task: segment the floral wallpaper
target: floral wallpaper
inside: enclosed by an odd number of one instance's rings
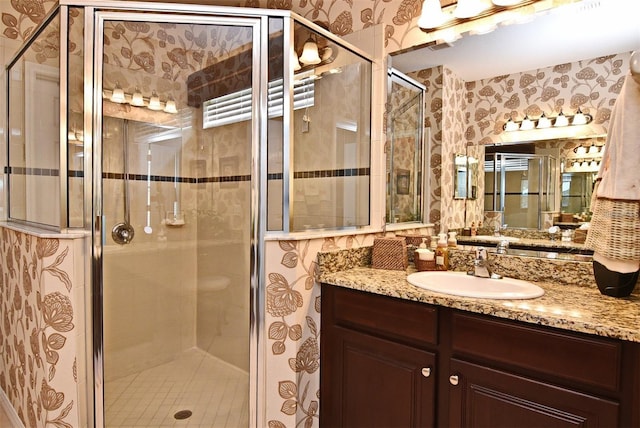
[[[59,427],[78,426],[75,357],[69,358],[71,335],[78,327],[78,307],[73,305],[72,286],[63,279],[70,256],[63,240],[48,240],[4,230],[0,244],[0,286],[3,311],[0,384],[27,426],[44,426],[47,421]],[[432,96],[426,110],[425,126],[431,129],[429,218],[439,229],[441,217],[449,205],[441,199],[450,185],[447,178],[441,183],[445,142],[459,137],[468,144],[485,143],[492,139],[510,112],[539,111],[563,106],[580,107],[595,115],[598,123],[607,124],[625,56],[612,56],[519,75],[497,77],[489,81],[466,83],[466,114],[443,136],[443,122],[453,119],[444,115],[443,104],[456,105],[460,102],[459,81],[440,67],[414,73]],[[267,418],[269,427],[317,426],[320,405],[319,384],[320,297],[318,284],[313,280],[316,253],[322,250],[372,245],[374,234],[294,241],[269,241],[266,246],[266,321],[269,350],[267,361]],[[143,88],[171,89],[190,73],[190,64],[208,64],[219,52],[208,48],[212,36],[196,30],[178,36],[170,28],[152,28],[145,23],[110,27],[109,43],[121,48],[122,58],[108,57],[106,63],[144,75],[142,80],[128,80],[127,73],[109,75],[126,86],[139,85]],[[424,36],[415,24],[421,9],[422,0],[323,1],[319,0],[239,0],[233,4],[242,6],[290,9],[342,36],[375,25],[384,26],[386,52],[390,52],[416,45]],[[3,46],[15,46],[27,37],[55,4],[55,0],[14,0],[0,3],[2,18],[1,30]],[[45,61],[53,55],[54,48],[46,44],[39,59]],[[155,80],[151,79],[152,71],[162,75]],[[453,220],[458,221],[461,212],[457,209]],[[7,49],[5,61],[14,53]],[[454,92],[443,87],[453,84]]]
[[[266,243],[267,259],[266,320],[268,343],[267,397],[269,397],[267,408],[267,419],[269,428],[281,428],[299,426],[311,427],[318,426],[320,399],[319,395],[320,339],[320,286],[315,282],[317,252],[338,249],[354,248],[372,245],[374,235],[354,235],[331,238],[290,241],[271,241]]]
[[[0,266],[0,301],[2,317],[0,328],[0,385],[26,427],[51,426],[66,428],[79,426],[77,384],[78,380],[76,344],[78,313],[74,310],[73,241],[51,238],[41,238],[8,229],[2,227],[0,235],[0,252],[3,262]]]

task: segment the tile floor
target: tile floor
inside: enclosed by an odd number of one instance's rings
[[[188,351],[172,362],[105,383],[106,427],[192,427],[225,428],[247,427],[249,418],[248,405],[248,374],[218,359],[203,351],[194,348]],[[192,411],[192,415],[186,419],[175,419],[174,414],[184,410]]]

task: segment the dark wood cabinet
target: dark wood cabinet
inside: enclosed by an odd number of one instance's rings
[[[320,427],[477,427],[482,428],[519,427],[640,427],[640,353],[638,344],[523,323],[322,284],[321,348],[321,392]]]
[[[433,427],[435,422],[435,354],[427,349],[435,337],[435,311],[427,306],[356,292],[329,287],[323,289],[324,308],[321,323],[321,427],[388,428]],[[403,325],[412,318],[423,322],[420,328]]]
[[[450,383],[454,382],[449,389],[449,421],[447,426],[458,427],[524,428],[599,427],[618,427],[619,404],[613,401],[596,397],[558,386],[459,360],[453,359],[450,366]]]

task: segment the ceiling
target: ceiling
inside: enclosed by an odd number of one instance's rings
[[[405,73],[444,64],[465,81],[473,81],[504,74],[520,72],[611,54],[640,50],[640,0],[583,0],[579,2],[555,8],[527,23],[503,26],[488,34],[482,35],[466,36],[447,47],[436,50],[427,47],[392,56],[392,66]]]

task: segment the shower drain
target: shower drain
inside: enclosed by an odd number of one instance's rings
[[[174,418],[177,420],[183,420],[188,418],[192,416],[192,411],[188,410],[183,410],[179,411],[174,414]]]

